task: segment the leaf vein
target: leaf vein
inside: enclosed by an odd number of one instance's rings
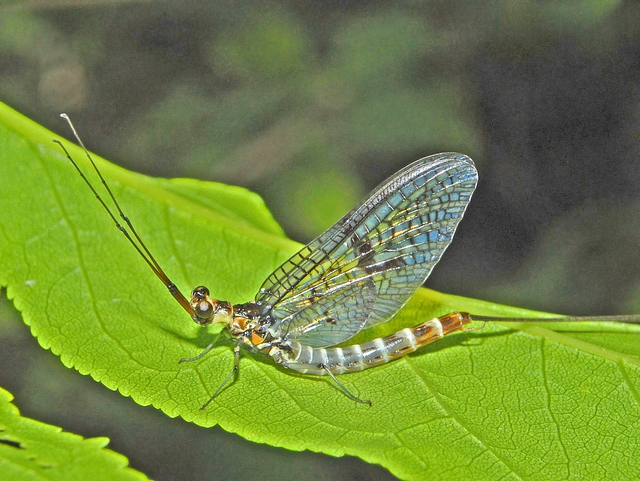
[[[447,404],[421,371],[415,367],[415,364],[411,358],[406,361],[412,369],[422,381],[426,388],[431,394],[442,408],[451,418],[455,422],[467,432],[471,437],[475,439],[481,448],[489,452],[499,460],[516,476],[521,477],[516,474],[516,469],[507,461],[490,447],[492,446],[478,434],[471,429],[458,417],[456,412]]]
[[[571,475],[570,457],[562,435],[560,423],[555,416],[552,405],[552,394],[547,373],[547,363],[545,347],[546,342],[546,338],[542,338],[540,350],[541,354],[541,370],[543,381],[543,385],[545,390],[547,401],[547,409],[556,429],[558,440],[559,442],[566,460],[567,472],[566,478],[568,479]]]

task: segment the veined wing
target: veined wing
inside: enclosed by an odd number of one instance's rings
[[[272,273],[264,283],[256,297],[263,317],[272,320],[274,329],[284,332],[288,331],[288,323],[298,312],[308,308],[310,304],[318,303],[328,312],[342,307],[331,299],[337,299],[335,292],[341,289],[351,289],[353,285],[370,278],[377,288],[376,301],[369,313],[363,328],[386,322],[402,307],[419,286],[423,283],[450,243],[477,184],[477,172],[471,159],[461,154],[445,153],[426,157],[411,164],[381,184],[365,199],[329,229],[302,249]],[[346,295],[341,302],[349,302]]]
[[[376,302],[377,297],[375,283],[370,279],[365,279],[358,282],[337,286],[332,292],[328,292],[317,302],[309,301],[306,306],[287,318],[283,319],[280,324],[282,328],[279,333],[275,333],[285,339],[296,341],[311,347],[322,347],[338,344],[354,336],[365,326],[369,315]]]

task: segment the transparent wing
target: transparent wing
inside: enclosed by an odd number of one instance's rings
[[[307,245],[272,273],[264,283],[256,297],[256,302],[261,308],[261,315],[272,322],[272,329],[280,333],[292,331],[289,325],[298,311],[314,304],[314,309],[331,311],[343,309],[353,301],[347,296],[338,296],[338,291],[352,292],[353,286],[369,279],[375,284],[376,299],[365,320],[363,329],[388,321],[406,302],[419,286],[423,283],[450,243],[477,184],[477,172],[471,159],[461,154],[447,153],[426,157],[411,164],[381,184],[364,200],[324,233]]]
[[[322,347],[338,344],[354,336],[365,326],[368,317],[376,301],[376,285],[370,278],[359,282],[350,284],[343,288],[339,286],[332,292],[326,293],[322,298],[321,302],[308,300],[299,305],[300,309],[296,311],[288,318],[282,320],[282,325],[286,325],[286,332],[279,333],[282,337],[314,347]]]

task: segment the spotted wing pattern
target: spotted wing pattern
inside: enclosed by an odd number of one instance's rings
[[[425,280],[448,246],[469,202],[477,183],[477,172],[471,159],[461,154],[446,153],[426,157],[411,164],[378,186],[369,196],[324,233],[307,245],[272,273],[264,283],[256,297],[263,318],[272,322],[271,330],[274,334],[282,336],[300,332],[301,326],[315,322],[317,312],[326,312],[330,317],[333,311],[349,310],[356,301],[371,307],[361,311],[360,320],[348,315],[351,328],[342,329],[343,335],[319,335],[313,347],[325,347],[347,340],[361,330],[387,321],[398,311]],[[369,279],[375,287],[375,304],[354,296],[336,294],[342,290],[347,293],[354,293],[354,287]],[[312,329],[306,337],[307,341],[312,337]],[[295,320],[295,329],[290,325]]]

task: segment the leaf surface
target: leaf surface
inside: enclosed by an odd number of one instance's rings
[[[21,480],[84,480],[82,479],[128,481],[149,479],[141,473],[127,467],[128,462],[125,457],[105,448],[109,440],[105,438],[95,438],[85,439],[80,436],[63,431],[57,427],[49,425],[21,416],[17,408],[11,403],[12,395],[0,387],[0,475],[3,479],[16,481]]]
[[[243,353],[238,378],[204,411],[198,410],[232,369],[233,354],[222,336],[215,348],[200,361],[178,365],[179,358],[197,356],[217,335],[214,329],[202,330],[179,307],[120,234],[51,140],[57,137],[6,107],[0,108],[0,281],[42,346],[59,355],[62,362],[145,405],[153,405],[171,417],[180,416],[204,427],[217,424],[250,440],[290,449],[319,451],[336,456],[350,454],[384,466],[403,479],[469,479],[630,479],[637,476],[640,460],[639,329],[630,325],[577,325],[489,324],[481,331],[455,334],[390,364],[340,378],[355,395],[372,400],[373,407],[353,403],[326,378],[300,376],[277,366],[268,359]],[[270,272],[301,246],[285,238],[260,199],[245,189],[191,180],[151,179],[96,159],[122,205],[170,278],[185,291],[199,284],[207,285],[215,297],[235,303],[249,301]],[[393,320],[357,336],[357,343],[456,310],[507,316],[531,316],[537,313],[421,289]],[[81,151],[68,145],[74,158],[90,173]]]

